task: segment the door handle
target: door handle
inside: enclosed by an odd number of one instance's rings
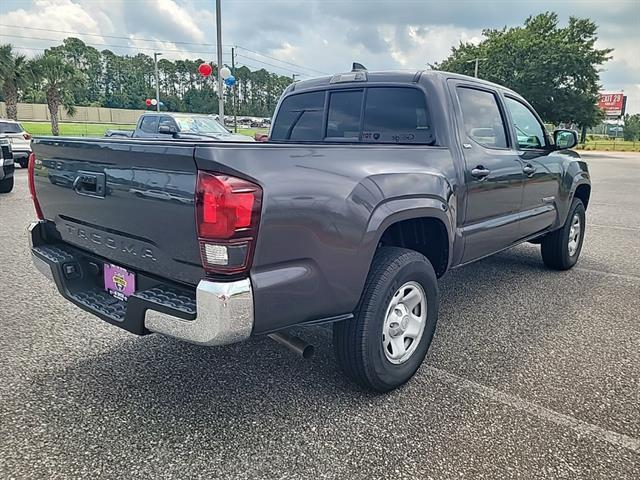
[[[532,164],[528,164],[523,167],[523,171],[527,176],[531,176],[532,175],[536,172],[536,168],[531,165]]]
[[[490,170],[485,168],[484,166],[478,165],[477,167],[471,170],[471,175],[476,178],[481,179],[485,178],[486,177],[490,174]]]

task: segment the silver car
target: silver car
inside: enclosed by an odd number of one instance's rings
[[[28,159],[31,152],[31,135],[27,132],[24,129],[20,123],[14,120],[6,119],[0,119],[0,139],[6,139],[10,142],[13,152],[14,161],[19,164],[22,168],[26,168],[28,164]]]

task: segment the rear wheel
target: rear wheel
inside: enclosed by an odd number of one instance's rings
[[[18,160],[17,161],[21,168],[27,168],[28,166],[28,158],[22,158]]]
[[[365,388],[383,392],[397,388],[412,377],[423,361],[434,334],[438,313],[438,292],[435,272],[428,260],[418,252],[397,247],[382,247],[376,254],[359,304],[352,320],[335,323],[333,333],[334,345],[338,363],[349,378]]]
[[[543,261],[547,267],[557,270],[567,270],[573,267],[577,262],[582,248],[585,231],[585,222],[586,218],[584,205],[581,200],[576,198],[572,202],[570,210],[564,225],[559,229],[545,236],[541,243],[541,250]]]
[[[12,191],[14,184],[14,179],[15,178],[11,177],[3,180],[0,180],[0,193],[8,193]]]

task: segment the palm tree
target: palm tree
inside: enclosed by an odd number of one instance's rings
[[[2,90],[3,97],[6,103],[7,115],[10,119],[17,120],[17,105],[19,92],[27,88],[32,77],[32,73],[29,63],[24,55],[13,54],[11,44],[0,45],[0,86]]]
[[[59,56],[48,52],[34,60],[34,72],[41,80],[51,118],[51,130],[53,135],[59,135],[59,121],[58,117],[60,107],[63,106],[68,114],[72,116],[75,112],[75,99],[72,92],[79,82],[83,81],[77,70],[67,63]]]

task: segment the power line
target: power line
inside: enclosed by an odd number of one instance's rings
[[[84,33],[65,30],[61,30],[44,28],[30,27],[29,30],[35,30],[83,36],[90,36],[106,38],[121,39],[132,41],[157,42],[166,42],[178,45],[186,45],[209,46],[217,48],[216,44],[208,43],[189,42],[179,41],[166,41],[164,40],[122,36],[91,33]],[[329,73],[284,60],[256,51],[240,45],[235,45],[236,48],[241,49],[254,54],[308,71],[326,75],[330,74]],[[23,27],[18,27],[14,25],[0,24],[0,26],[17,29]],[[199,53],[206,54],[211,52],[188,51],[191,53]],[[151,51],[156,49],[140,47],[139,49]],[[235,46],[229,44],[222,44],[222,48]],[[122,45],[116,45],[120,48],[134,48]],[[172,51],[183,52],[183,50],[174,50],[162,49],[166,51]],[[45,39],[51,41],[61,41],[58,39]],[[106,44],[101,44],[104,46],[111,46]],[[20,38],[31,38],[29,37],[17,37]],[[4,36],[11,36],[6,34]]]
[[[14,48],[19,49],[37,51],[43,52],[47,50],[47,48],[37,47],[19,46],[21,45],[13,45]],[[245,66],[252,69],[257,70],[263,69],[265,67],[254,65],[243,61],[240,63],[236,65],[239,66]],[[295,74],[307,77],[310,75],[304,74]],[[276,73],[278,72],[273,72]]]
[[[84,33],[65,30],[50,29],[44,28],[29,27],[29,30],[35,30],[76,35],[87,36],[93,36],[105,38],[122,39],[133,41],[162,42],[161,40],[155,39],[148,39],[136,37],[121,36],[92,33]],[[190,42],[176,41],[172,41],[169,43],[190,45],[207,46],[216,46],[216,44]],[[24,30],[24,28],[6,24],[0,24],[1,27],[15,28],[16,29]],[[223,46],[231,47],[231,44],[223,44]]]
[[[202,51],[183,50],[175,49],[170,49],[162,47],[151,48],[147,47],[141,47],[126,45],[120,45],[97,43],[90,43],[84,42],[86,45],[94,47],[96,46],[118,48],[131,49],[141,51],[157,51],[159,48],[167,52],[191,53],[198,54],[206,54],[208,55],[215,54],[215,50],[206,52]],[[60,39],[46,38],[1,33],[0,37],[5,37],[25,39],[31,40],[46,41],[60,42]]]
[[[240,62],[236,64],[236,68],[240,66],[245,66],[252,69],[256,70],[260,70],[265,68],[264,67],[251,64],[244,61],[240,61]],[[300,74],[296,73],[292,75],[308,77],[310,76],[307,74]],[[282,75],[281,73],[277,72],[270,72],[272,73],[276,73],[280,75]]]
[[[277,65],[272,64],[261,60],[245,56],[246,55],[236,54],[237,57],[242,58],[243,58],[263,64],[293,73],[299,73],[299,71],[297,70],[293,70],[289,68]]]
[[[302,66],[294,63],[282,60],[276,58],[244,47],[237,45],[236,47],[243,50],[277,61],[300,68],[302,68],[314,72],[326,75],[330,75],[328,73],[307,67]]]

